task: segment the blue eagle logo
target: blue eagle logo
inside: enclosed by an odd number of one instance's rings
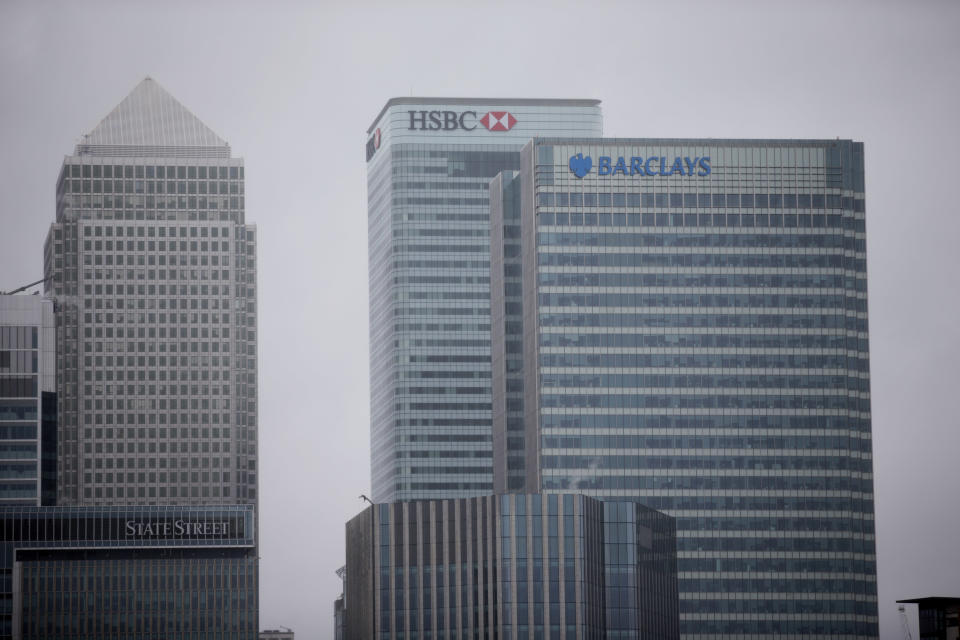
[[[592,168],[592,158],[589,156],[584,157],[582,153],[579,153],[570,157],[569,164],[570,171],[579,178],[582,178],[590,172]]]

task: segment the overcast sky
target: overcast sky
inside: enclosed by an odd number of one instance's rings
[[[190,3],[169,0],[151,3],[2,2],[0,13],[0,291],[41,278],[43,237],[55,214],[54,185],[62,159],[144,76],[151,76],[246,158],[247,220],[259,228],[261,628],[292,627],[299,639],[332,638],[332,603],[341,587],[333,571],[343,563],[343,523],[363,507],[357,496],[369,492],[369,455],[365,131],[388,98],[404,95],[581,98],[602,99],[605,135],[655,137],[851,138],[865,142],[873,415],[881,638],[902,638],[895,599],[931,595],[960,596],[960,435],[956,405],[960,356],[958,283],[960,220],[956,159],[960,143],[960,2],[761,2],[395,3]]]

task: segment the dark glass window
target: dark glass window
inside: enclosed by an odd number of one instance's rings
[[[754,194],[741,194],[740,199],[740,206],[743,208],[753,208],[754,204]]]
[[[740,198],[739,194],[732,193],[734,194],[726,194],[726,207],[736,207],[740,206]]]

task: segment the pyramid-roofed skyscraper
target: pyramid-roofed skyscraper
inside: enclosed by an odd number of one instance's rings
[[[256,504],[257,492],[256,234],[245,218],[243,159],[232,157],[229,145],[153,80],[147,77],[77,144],[74,154],[65,158],[57,184],[57,212],[45,245],[46,293],[57,301],[59,419],[58,440],[58,500],[59,504],[112,505]]]

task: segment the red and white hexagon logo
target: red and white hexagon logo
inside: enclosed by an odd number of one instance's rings
[[[511,113],[502,111],[496,112],[489,112],[480,118],[480,123],[487,129],[491,131],[509,131],[516,124],[517,120]]]

